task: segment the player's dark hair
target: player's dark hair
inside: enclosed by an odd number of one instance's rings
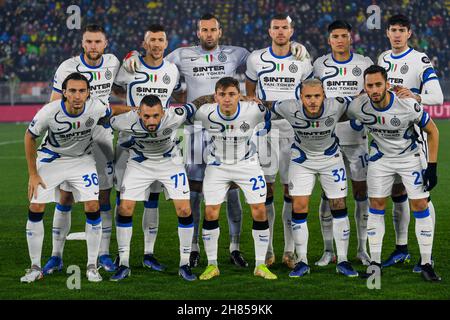
[[[218,89],[226,89],[230,87],[234,87],[237,88],[238,92],[240,92],[240,85],[238,80],[232,77],[224,77],[217,81],[217,82],[215,86],[215,91],[216,93]]]
[[[294,23],[293,21],[288,14],[280,13],[275,15],[270,19],[270,25],[269,23],[270,27],[273,20],[288,20],[289,23],[292,29],[294,27]]]
[[[104,34],[106,38],[106,33],[105,29],[101,26],[97,24],[89,24],[85,26],[82,33],[83,34],[87,32],[100,32]]]
[[[398,15],[391,16],[388,20],[386,29],[387,29],[391,28],[389,27],[395,25],[399,25],[403,27],[406,27],[408,31],[409,30],[411,29],[411,22],[407,16],[400,14],[396,14]]]
[[[160,24],[153,24],[149,26],[146,31],[149,32],[154,32],[152,33],[159,32],[165,32],[165,27]]]
[[[197,25],[199,30],[200,28],[200,21],[205,20],[210,20],[215,19],[218,23],[219,30],[221,27],[220,22],[218,18],[214,15],[210,13],[205,13],[207,14],[202,15],[200,19],[199,18]]]
[[[145,105],[149,107],[153,107],[158,105],[162,106],[162,103],[159,97],[155,95],[147,95],[141,100],[140,105],[140,106]]]
[[[83,74],[76,72],[69,74],[64,80],[62,84],[62,90],[66,90],[67,89],[67,85],[69,80],[76,80],[83,81],[85,82],[87,87],[88,93],[90,92],[90,85],[88,80]],[[65,101],[67,100],[64,94],[62,98],[64,102]]]
[[[372,65],[366,69],[365,70],[363,76],[364,74],[364,80],[367,74],[372,74],[381,73],[381,74],[386,82],[387,82],[387,78],[388,78],[386,69],[381,66],[377,65]]]
[[[330,34],[333,30],[340,29],[345,29],[351,33],[352,27],[347,21],[343,20],[336,20],[329,24],[328,27],[328,33]]]

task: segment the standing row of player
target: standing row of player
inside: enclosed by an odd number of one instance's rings
[[[290,54],[293,25],[290,18],[282,15],[274,17],[271,21],[269,31],[272,41],[271,47],[251,53],[242,48],[218,45],[222,31],[216,17],[208,15],[199,20],[198,35],[201,43],[199,47],[181,48],[164,58],[164,50],[167,46],[167,39],[163,27],[155,26],[146,32],[143,45],[146,50],[146,57],[129,57],[119,72],[119,62],[113,55],[103,54],[107,43],[103,30],[92,27],[83,33],[84,54],[63,63],[56,73],[52,100],[60,98],[61,84],[67,75],[75,71],[85,74],[90,82],[92,96],[109,97],[113,83],[126,87],[127,105],[138,106],[142,98],[149,94],[156,94],[161,99],[163,107],[168,107],[168,100],[177,87],[180,73],[187,83],[187,102],[191,101],[200,96],[214,92],[215,82],[222,77],[234,75],[238,67],[245,66],[247,78],[246,87],[248,96],[256,95],[263,100],[300,99],[300,84],[313,74],[323,81],[324,91],[327,97],[356,97],[363,89],[363,71],[372,64],[369,59],[350,52],[351,27],[343,21],[337,21],[329,26],[329,41],[332,53],[316,60],[313,67],[305,50],[300,50],[300,61]],[[397,85],[394,89],[399,98],[413,97],[425,104],[438,103],[442,96],[436,76],[427,57],[408,47],[407,40],[411,34],[409,22],[401,15],[390,19],[387,33],[392,45],[392,50],[382,54],[379,63],[388,69],[389,81]],[[365,265],[370,262],[366,249],[368,209],[366,179],[368,158],[366,137],[361,125],[354,121],[340,126],[337,131],[344,158],[348,165],[356,202],[355,209],[358,238],[358,257]],[[295,244],[291,227],[292,201],[289,195],[288,172],[290,161],[290,146],[294,141],[294,132],[278,120],[272,123],[280,129],[280,138],[271,136],[269,145],[272,149],[278,142],[280,151],[279,164],[262,168],[269,187],[265,206],[271,231],[276,211],[273,205],[273,181],[279,166],[281,180],[285,188],[285,199],[282,213],[285,238],[283,261],[292,268],[295,264],[303,253]],[[100,206],[103,230],[100,248],[99,264],[111,272],[116,269],[109,254],[109,241],[112,228],[112,218],[109,196],[113,176],[112,135],[110,129],[102,129],[96,134],[94,133],[94,152],[100,184]],[[70,228],[70,211],[73,200],[70,194],[62,191],[55,213],[53,241],[52,257],[44,268],[44,274],[62,269],[62,254],[65,238]],[[162,189],[156,182],[146,200],[143,221],[145,244],[144,265],[157,270],[164,268],[152,254],[158,226],[158,194]],[[199,260],[198,231],[204,164],[187,166],[187,172],[191,192],[190,199],[193,212],[194,232],[189,265],[196,266]],[[397,248],[385,265],[409,259],[405,241],[407,227],[409,220],[409,208],[404,189],[395,186],[394,211],[399,216],[396,220]],[[230,258],[236,265],[248,266],[239,249],[239,240],[242,215],[237,189],[228,191],[228,214],[230,229]],[[325,265],[334,260],[333,237],[333,225],[340,219],[331,219],[335,206],[324,197],[320,207],[321,223],[325,246],[323,256],[316,264]],[[125,168],[130,139],[124,136],[115,150],[119,153],[115,164],[116,180],[120,181]],[[269,246],[264,260],[266,265],[272,264],[275,257],[272,244],[272,234],[269,234]],[[137,61],[135,72],[127,72],[124,67]],[[117,275],[119,279],[127,276],[127,270],[122,268]],[[336,243],[339,262],[343,262],[340,246]],[[69,185],[62,185],[61,190],[72,191]],[[350,268],[346,268],[343,273],[351,273]],[[204,230],[216,229],[209,225]],[[121,182],[115,187],[120,191]],[[197,150],[192,147],[194,157]],[[122,220],[121,224],[130,225]],[[183,100],[182,94],[177,97]]]

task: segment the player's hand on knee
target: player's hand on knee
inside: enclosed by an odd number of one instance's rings
[[[437,184],[437,163],[428,163],[428,166],[423,176],[423,182],[425,187],[425,191],[431,191]]]
[[[306,48],[301,44],[296,42],[292,42],[291,45],[291,52],[293,56],[294,56],[296,60],[303,61],[307,59],[310,59],[310,55]]]
[[[46,189],[46,186],[42,179],[39,175],[33,175],[29,177],[28,190],[28,198],[31,202],[31,200],[34,194],[34,198],[36,199],[38,194],[37,190],[39,185],[41,185],[43,189]]]
[[[134,73],[137,71],[136,70],[140,64],[139,57],[139,52],[135,50],[133,50],[128,53],[123,60],[123,65],[126,71],[130,73]]]

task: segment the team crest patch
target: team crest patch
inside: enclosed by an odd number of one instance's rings
[[[250,129],[250,125],[244,121],[240,127],[240,130],[245,133],[247,131]]]
[[[297,73],[298,71],[298,66],[293,62],[289,67],[289,71],[292,73]]]
[[[406,64],[402,66],[400,70],[401,74],[406,74],[408,72],[409,68]]]
[[[422,57],[421,61],[426,64],[430,63],[430,59],[428,57],[424,56],[425,57]]]
[[[334,120],[333,118],[329,118],[325,121],[325,125],[328,127],[330,127],[334,124]]]
[[[357,77],[361,75],[362,74],[362,70],[357,66],[355,66],[352,70],[352,74]]]
[[[419,104],[417,103],[414,104],[414,109],[416,112],[420,112],[421,110],[421,108]]]
[[[94,119],[93,119],[89,117],[85,124],[85,126],[89,128],[90,126],[91,128],[94,124]]]
[[[225,55],[222,51],[218,56],[218,60],[221,62],[226,62],[227,60],[227,58],[226,53]]]
[[[166,73],[163,77],[163,83],[167,85],[171,82],[169,81],[171,81],[170,76],[169,77]]]
[[[176,107],[178,108],[175,108],[175,113],[180,116],[182,116],[184,113],[184,109],[180,107]]]
[[[390,120],[391,125],[396,127],[400,126],[401,122],[398,118],[395,117]]]
[[[168,128],[164,130],[163,131],[163,135],[169,135],[174,131],[172,129]]]
[[[105,73],[105,78],[108,80],[112,79],[112,73],[108,68]]]

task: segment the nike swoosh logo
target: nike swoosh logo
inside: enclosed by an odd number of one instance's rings
[[[183,191],[183,194],[186,194],[190,192],[191,191]]]
[[[189,60],[194,61],[195,61],[199,59],[197,56],[196,58],[192,58]]]
[[[341,188],[341,192],[342,191],[346,190],[346,188]]]
[[[326,75],[333,73],[332,71],[330,72],[325,72],[325,76]]]
[[[266,196],[266,194],[260,194],[260,197],[262,197]]]
[[[135,80],[142,80],[145,78],[138,77],[134,77]]]
[[[263,70],[266,69],[270,68],[270,66],[265,66],[267,67],[262,67]]]
[[[95,195],[98,195],[100,193],[98,192],[94,192]]]
[[[65,129],[66,128],[58,128],[55,130],[60,131],[61,131]]]

